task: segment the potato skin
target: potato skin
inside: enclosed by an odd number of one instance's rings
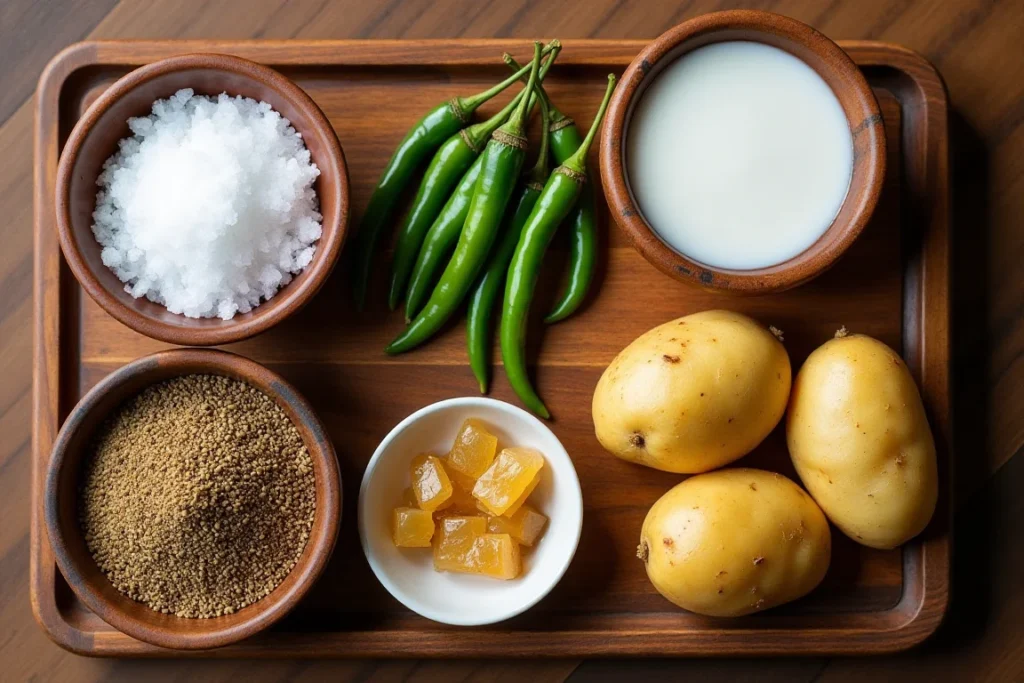
[[[743,315],[729,311],[713,310],[690,315],[653,328],[624,348],[605,370],[594,392],[592,409],[596,435],[603,447],[619,458],[664,471],[678,473],[700,473],[726,465],[750,452],[770,433],[784,415],[791,385],[791,367],[785,347],[764,326]]]
[[[804,485],[833,523],[845,534],[862,545],[883,549],[894,548],[920,533],[932,518],[938,494],[936,448],[917,387],[900,355],[881,342],[865,335],[853,335],[830,340],[812,353],[798,373],[789,405],[786,429],[789,454]]]
[[[815,503],[799,486],[780,474],[755,469],[733,468],[694,476],[673,487],[652,506],[643,524],[638,556],[643,559],[651,582],[664,597],[686,610],[710,616],[741,616],[792,601],[812,591],[823,579],[830,563],[831,537],[827,519]]]

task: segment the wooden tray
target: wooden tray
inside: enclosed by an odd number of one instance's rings
[[[759,298],[725,298],[683,286],[655,271],[610,225],[597,294],[577,317],[547,329],[535,324],[531,358],[539,358],[538,387],[556,417],[551,425],[575,460],[587,505],[582,540],[570,571],[549,597],[526,614],[494,627],[466,629],[438,625],[411,613],[389,596],[368,569],[355,530],[357,490],[364,466],[380,439],[403,417],[429,402],[477,391],[467,363],[462,322],[423,349],[391,360],[381,350],[401,327],[400,314],[385,314],[383,277],[373,284],[371,313],[354,314],[342,265],[310,306],[277,329],[231,348],[280,372],[309,398],[330,430],[339,454],[346,493],[343,528],[333,559],[312,594],[281,625],[249,641],[205,654],[217,656],[452,656],[761,655],[888,652],[913,646],[935,631],[947,606],[949,570],[948,484],[950,480],[949,323],[949,232],[947,102],[941,78],[922,57],[899,47],[871,42],[843,43],[877,89],[890,145],[886,185],[875,218],[847,255],[825,276],[790,293]],[[634,554],[641,523],[650,504],[681,478],[626,464],[602,451],[592,432],[591,393],[605,365],[637,334],[677,316],[714,307],[735,308],[782,329],[795,367],[841,325],[879,338],[901,351],[919,382],[939,446],[943,492],[938,515],[924,535],[899,551],[860,548],[836,532],[831,572],[815,593],[791,605],[737,620],[709,619],[678,610],[655,592]],[[355,216],[360,215],[383,164],[406,130],[429,107],[453,95],[474,93],[507,74],[498,57],[506,50],[525,57],[531,49],[526,41],[456,40],[435,42],[212,42],[103,42],[74,45],[54,59],[43,75],[38,89],[35,168],[35,393],[31,592],[34,611],[45,631],[62,647],[89,655],[164,656],[179,654],[146,645],[114,631],[77,601],[56,569],[41,520],[41,488],[54,434],[77,399],[112,369],[165,346],[135,334],[102,312],[78,287],[62,258],[55,235],[52,197],[59,149],[77,118],[103,89],[130,69],[173,54],[198,51],[231,53],[269,64],[295,80],[321,105],[338,132],[350,165]],[[644,44],[637,41],[568,41],[547,85],[558,105],[588,126],[610,70],[620,73]],[[792,473],[780,430],[740,464]],[[553,297],[565,245],[555,245],[545,296]],[[500,369],[492,395],[516,402]]]

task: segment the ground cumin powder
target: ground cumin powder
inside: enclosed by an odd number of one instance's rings
[[[294,425],[272,399],[246,383],[221,376],[192,375],[171,379],[148,388],[121,406],[99,429],[92,457],[85,460],[79,490],[79,514],[87,545],[99,567],[120,592],[161,612],[192,618],[208,618],[232,613],[268,595],[288,575],[306,544],[313,523],[315,495],[312,461]]]

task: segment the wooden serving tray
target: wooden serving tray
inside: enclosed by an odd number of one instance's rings
[[[346,494],[342,530],[332,561],[310,595],[282,624],[247,641],[200,656],[454,656],[761,655],[889,652],[913,646],[935,631],[947,607],[949,572],[950,403],[949,398],[949,215],[947,101],[941,78],[923,58],[900,47],[872,42],[842,43],[877,90],[889,142],[888,174],[876,215],[859,240],[828,274],[791,292],[757,298],[729,298],[689,288],[662,275],[627,244],[614,225],[608,225],[596,293],[579,315],[547,329],[534,324],[530,358],[538,358],[537,386],[555,416],[552,427],[576,462],[586,505],[583,538],[567,575],[549,597],[521,617],[491,627],[462,628],[437,625],[406,610],[375,580],[363,556],[356,532],[356,499],[362,470],[379,441],[402,417],[431,402],[477,391],[466,358],[463,324],[453,324],[428,347],[391,359],[381,349],[402,328],[401,314],[386,314],[383,256],[367,314],[353,312],[342,264],[309,307],[272,331],[230,348],[278,371],[306,395],[328,427],[339,455]],[[939,449],[943,489],[939,512],[924,535],[896,551],[866,550],[835,532],[832,565],[825,582],[807,598],[764,613],[733,620],[705,618],[677,609],[654,591],[634,553],[646,510],[681,477],[627,464],[602,451],[593,433],[591,393],[606,364],[637,335],[674,317],[718,306],[739,310],[782,329],[795,368],[840,326],[872,335],[901,351],[920,385]],[[45,631],[61,646],[89,655],[162,656],[181,654],[149,646],[113,630],[76,600],[57,570],[42,522],[40,495],[52,442],[68,410],[96,382],[123,363],[166,346],[132,332],[99,309],[78,287],[61,257],[54,225],[54,180],[60,147],[80,114],[111,82],[131,69],[169,55],[197,51],[231,53],[273,66],[303,86],[331,118],[347,155],[353,190],[353,216],[360,215],[381,169],[405,131],[430,107],[456,94],[472,94],[507,75],[499,57],[506,50],[525,58],[531,47],[525,40],[281,42],[277,41],[102,42],[78,44],[58,55],[43,74],[38,88],[35,169],[35,389],[31,594],[34,611]],[[644,44],[638,41],[568,41],[546,86],[559,107],[588,126],[611,70],[620,74]],[[780,428],[740,465],[774,469],[793,476]],[[540,309],[554,297],[566,244],[554,245]],[[493,396],[517,402],[498,368]]]

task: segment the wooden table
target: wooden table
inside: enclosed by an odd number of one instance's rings
[[[0,4],[0,286],[0,656],[2,680],[192,679],[351,680],[596,680],[662,676],[670,679],[815,681],[878,680],[1024,681],[1024,544],[1024,456],[1016,457],[1024,444],[1024,277],[1020,276],[1024,248],[1024,82],[1024,4],[1018,0],[752,0],[744,4],[725,1],[561,0],[416,0],[376,2],[361,0],[189,0],[159,3],[130,0],[3,0]],[[542,37],[649,38],[698,13],[742,5],[788,13],[834,37],[888,40],[912,47],[931,59],[944,75],[951,93],[954,203],[954,375],[957,466],[953,603],[946,623],[932,640],[911,653],[879,659],[483,662],[108,661],[79,658],[52,645],[34,623],[28,602],[28,495],[31,407],[31,168],[32,96],[37,76],[48,59],[67,44],[86,38],[343,38]]]

